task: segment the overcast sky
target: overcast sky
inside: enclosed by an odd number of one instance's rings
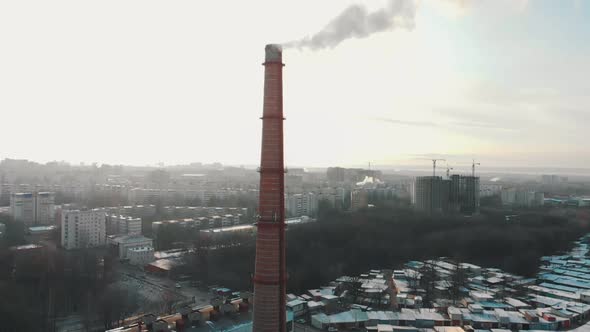
[[[31,1],[0,1],[0,158],[25,158],[42,162],[58,160],[122,164],[186,163],[195,161],[253,165],[259,162],[261,124],[264,44],[300,39],[318,32],[354,2],[366,5],[368,13],[385,7],[388,1],[303,0],[293,1],[123,1]],[[476,158],[485,165],[582,167],[590,165],[590,23],[590,2],[570,0],[557,1],[489,0],[476,1],[424,0],[417,5],[412,29],[406,26],[346,40],[334,47],[321,50],[291,49],[284,51],[285,158],[289,166],[309,166],[428,163],[418,158],[438,154],[458,164]]]

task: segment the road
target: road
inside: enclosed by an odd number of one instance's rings
[[[163,314],[164,307],[166,302],[171,302],[174,311],[183,305],[191,303],[198,305],[202,305],[210,303],[211,295],[207,292],[190,286],[189,281],[179,282],[180,288],[176,287],[177,282],[164,277],[150,274],[134,266],[127,264],[116,264],[114,272],[114,286],[120,287],[138,296],[137,303],[139,307],[131,316],[136,315],[140,316],[144,314],[151,313],[158,315]],[[56,319],[57,332],[81,332],[85,330],[81,317],[77,315],[72,315],[67,317],[63,317]],[[93,331],[99,331],[103,330],[102,325],[98,322],[90,329]]]
[[[134,266],[126,264],[121,264],[117,266],[116,279],[117,284],[131,291],[135,291],[144,301],[146,305],[138,309],[138,312],[149,312],[152,310],[156,310],[160,307],[167,301],[174,302],[177,306],[180,304],[192,303],[200,305],[209,303],[211,295],[207,292],[190,286],[188,281],[180,282],[156,275],[150,274]],[[180,288],[175,286],[180,284]]]

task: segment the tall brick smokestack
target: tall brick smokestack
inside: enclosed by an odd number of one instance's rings
[[[282,51],[280,45],[266,45],[264,90],[263,121],[261,160],[260,173],[260,186],[257,229],[255,271],[254,280],[254,306],[253,331],[260,332],[286,332],[286,282],[284,184],[283,135],[283,119],[282,71],[283,65],[282,60]]]

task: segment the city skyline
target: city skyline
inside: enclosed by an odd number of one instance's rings
[[[285,156],[286,164],[323,167],[335,165],[366,165],[368,161],[378,165],[419,164],[422,156],[443,155],[450,159],[470,161],[473,157],[487,166],[583,167],[590,161],[590,149],[578,143],[584,140],[590,102],[584,80],[590,69],[587,59],[590,49],[583,41],[590,35],[583,18],[590,6],[580,1],[454,1],[422,2],[416,7],[413,28],[387,29],[362,38],[346,39],[336,47],[314,51],[298,48],[285,50]],[[0,31],[13,31],[1,35],[7,52],[0,53],[0,104],[6,125],[0,136],[4,143],[0,158],[21,158],[44,162],[63,159],[72,162],[142,165],[159,163],[180,164],[196,161],[254,165],[259,164],[260,122],[262,76],[259,57],[261,47],[269,42],[286,42],[315,34],[355,1],[276,3],[258,1],[264,11],[255,16],[242,15],[250,9],[251,3],[221,2],[209,5],[181,1],[173,6],[147,2],[86,4],[64,1],[48,3],[35,2],[35,10],[24,3],[3,3],[0,7]],[[386,5],[386,1],[363,1],[370,13]],[[27,124],[24,132],[18,124]]]
[[[590,101],[590,46],[589,3],[576,0],[437,0],[213,1],[104,0],[99,2],[26,0],[0,3],[0,105],[4,127],[0,131],[0,319],[5,331],[211,332],[397,331],[418,332],[590,331],[590,147],[586,146]]]

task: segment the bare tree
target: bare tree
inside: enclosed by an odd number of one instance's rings
[[[431,305],[435,298],[435,288],[436,284],[439,279],[435,266],[430,262],[426,262],[420,270],[421,275],[420,282],[421,287],[423,288],[425,292],[423,300],[426,305]]]
[[[101,295],[98,299],[96,310],[98,314],[98,317],[106,330],[120,325],[121,321],[133,314],[137,307],[138,302],[136,293],[130,292],[120,287],[108,287]]]
[[[464,268],[457,262],[453,262],[454,268],[451,272],[450,279],[449,277],[450,284],[449,293],[452,300],[454,304],[461,298],[461,289],[465,287],[467,283],[467,274]]]
[[[410,291],[411,294],[416,295],[420,286],[420,272],[416,270],[406,270],[406,279],[408,282],[408,287]]]
[[[506,276],[502,276],[500,283],[498,285],[498,292],[496,292],[494,296],[498,299],[502,299],[506,297],[506,289],[508,286],[508,282]]]
[[[347,287],[348,293],[350,297],[350,302],[351,304],[356,303],[361,292],[361,288],[362,282],[361,283],[359,276],[354,276],[356,277],[352,277],[349,283],[347,283]]]

